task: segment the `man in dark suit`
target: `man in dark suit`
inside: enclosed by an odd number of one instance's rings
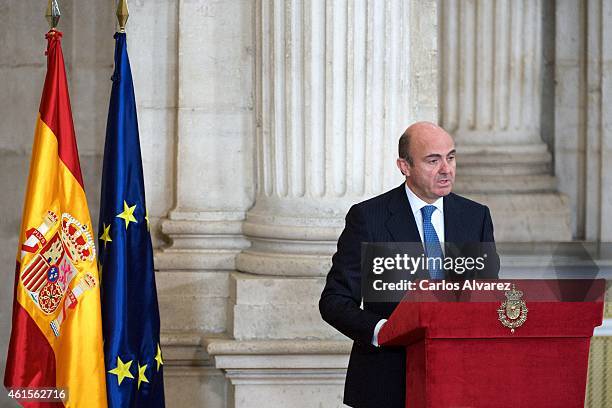
[[[452,193],[455,175],[455,148],[453,139],[447,132],[433,123],[419,122],[409,127],[400,138],[397,165],[406,178],[405,184],[383,194],[353,206],[347,214],[345,228],[338,241],[337,249],[319,304],[320,311],[324,320],[354,341],[345,384],[344,403],[355,408],[401,408],[405,407],[406,357],[404,348],[378,346],[377,334],[395,308],[396,303],[370,302],[361,298],[361,242],[422,242],[425,248],[437,248],[441,255],[441,243],[494,242],[493,227],[489,209],[485,206]],[[499,270],[499,259],[493,245],[493,251],[489,257],[487,273],[469,278],[496,278]],[[428,279],[450,278],[449,272],[430,267]]]

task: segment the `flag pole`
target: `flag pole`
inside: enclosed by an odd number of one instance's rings
[[[127,0],[119,0],[116,12],[116,14],[119,26],[119,32],[121,33],[125,33],[125,26],[127,22],[129,15]]]
[[[58,0],[48,0],[48,4],[46,9],[45,16],[49,24],[51,31],[55,31],[60,19],[61,15],[60,9],[59,7]]]

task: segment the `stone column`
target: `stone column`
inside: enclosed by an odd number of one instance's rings
[[[609,187],[612,182],[612,67],[612,0],[577,2],[566,0],[556,0],[556,70],[557,86],[555,98],[555,140],[556,168],[561,188],[570,198],[572,213],[576,214],[574,229],[578,238],[593,242],[600,242],[602,255],[608,250],[612,236],[612,193]],[[589,360],[589,374],[585,407],[595,407],[609,405],[612,386],[612,303],[608,302],[604,314],[604,324],[594,331]],[[608,263],[600,262],[600,275],[610,280]],[[612,285],[608,284],[606,299],[612,298]]]
[[[175,205],[162,225],[162,230],[171,240],[172,245],[161,254],[159,266],[164,269],[233,270],[236,253],[248,245],[241,234],[241,223],[253,200],[252,155],[252,144],[247,136],[253,131],[252,98],[248,91],[252,86],[252,44],[250,24],[252,8],[237,0],[218,3],[201,0],[180,0],[178,9],[178,80]]]
[[[427,24],[435,9],[429,4],[423,7],[400,1],[374,1],[258,1],[256,16],[257,51],[256,55],[257,183],[255,206],[248,213],[243,229],[253,245],[238,257],[238,270],[259,274],[314,276],[325,274],[339,234],[344,224],[344,216],[349,206],[401,183],[401,177],[395,166],[398,137],[408,124],[417,119],[432,119],[435,115],[435,48],[429,48],[436,38],[432,27],[426,27],[430,36],[424,43],[425,34],[416,41],[413,24]],[[425,9],[429,14],[417,15]]]
[[[231,275],[227,333],[229,339],[207,339],[207,352],[215,357],[215,366],[223,370],[232,385],[231,407],[340,407],[350,341],[321,320],[317,305],[338,237],[344,225],[344,217],[349,206],[400,184],[403,178],[395,166],[398,138],[406,126],[417,120],[434,120],[437,114],[436,1],[261,0],[256,2],[255,23],[256,52],[255,57],[256,168],[257,186],[254,207],[248,211],[242,230],[252,244],[238,256],[236,265],[239,272]]]
[[[567,240],[571,238],[567,198],[557,192],[557,181],[553,174],[551,155],[541,136],[542,74],[542,40],[543,0],[516,1],[512,0],[442,0],[440,4],[441,38],[441,67],[440,124],[455,136],[458,150],[456,191],[488,204],[491,208],[498,241],[518,241]]]
[[[612,69],[612,26],[609,19],[612,9],[612,2],[605,0],[577,3],[567,0],[557,2],[557,31],[555,72],[557,79],[557,86],[555,102],[555,154],[557,158],[555,165],[560,182],[560,189],[569,196],[572,213],[577,215],[573,220],[573,230],[579,239],[608,242],[612,240],[612,228],[609,220],[612,215],[612,194],[609,188],[611,182],[612,166],[609,161],[612,156],[612,110],[610,100]]]
[[[484,0],[443,0],[440,14],[442,23],[441,82],[441,122],[447,130],[454,134],[458,144],[497,145],[501,143],[518,144],[540,144],[540,117],[542,61],[542,0],[517,1],[509,0],[490,1]]]
[[[226,380],[220,370],[214,368],[202,345],[202,336],[219,335],[226,331],[230,275],[235,268],[235,256],[250,243],[242,236],[242,222],[253,201],[254,178],[252,172],[254,166],[252,137],[254,120],[252,103],[253,51],[252,21],[253,4],[240,0],[211,1],[205,0],[179,0],[167,4],[171,18],[165,19],[157,14],[163,9],[160,2],[144,3],[152,16],[148,21],[155,26],[148,31],[158,34],[154,36],[158,49],[151,59],[163,53],[164,46],[175,51],[169,62],[177,67],[169,75],[158,77],[157,81],[164,83],[174,82],[177,90],[168,90],[175,98],[173,104],[176,119],[172,127],[171,141],[173,160],[172,187],[166,190],[166,197],[172,197],[172,207],[160,224],[167,243],[155,255],[156,275],[162,327],[162,345],[167,372],[167,397],[181,406],[225,407]],[[157,24],[166,21],[165,25],[157,32]],[[160,202],[149,202],[150,207],[155,208]],[[163,127],[156,124],[158,131],[163,131]]]
[[[174,205],[162,223],[162,231],[171,243],[156,254],[156,267],[162,271],[162,287],[165,278],[173,288],[181,281],[193,288],[208,280],[211,286],[226,285],[229,271],[234,270],[236,254],[249,245],[241,233],[241,224],[247,210],[252,203],[253,179],[250,172],[253,165],[252,148],[248,135],[253,131],[252,99],[246,89],[252,86],[251,30],[250,29],[252,8],[238,0],[214,4],[203,0],[193,1],[183,0],[178,2],[177,19],[178,42],[177,59],[177,119],[175,142],[176,181],[174,187]],[[223,311],[214,312],[203,315],[188,313],[182,316],[189,321],[174,319],[168,330],[196,330],[224,332]],[[226,289],[216,296],[227,298],[228,294]]]

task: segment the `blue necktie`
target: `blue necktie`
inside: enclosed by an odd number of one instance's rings
[[[425,255],[429,260],[427,263],[431,279],[444,279],[444,272],[441,267],[443,263],[443,255],[439,239],[432,223],[431,222],[431,217],[436,208],[434,205],[428,205],[421,208],[421,211],[423,219],[423,232]]]

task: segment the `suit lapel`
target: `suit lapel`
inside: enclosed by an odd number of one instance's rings
[[[445,234],[444,241],[448,243],[455,243],[460,242],[460,238],[462,230],[460,223],[461,218],[461,214],[456,205],[456,201],[453,193],[452,193],[444,197],[444,236]]]
[[[404,184],[393,190],[393,194],[388,207],[390,215],[386,222],[386,226],[392,237],[395,242],[421,242],[420,236],[417,227],[411,207],[407,197]]]
[[[395,242],[421,242],[421,240],[412,210],[406,194],[404,183],[393,191],[393,196],[389,203],[389,208],[390,216],[386,223],[386,227],[391,234]],[[444,242],[458,242],[461,236],[462,228],[460,223],[461,219],[461,212],[457,207],[455,198],[453,193],[444,197]]]
[[[389,208],[390,216],[386,222],[386,226],[392,237],[395,242],[416,242],[421,243],[421,239],[418,230],[410,204],[407,197],[404,184],[394,190],[393,195],[389,203]],[[444,197],[444,224],[445,232],[444,241],[448,244],[457,244],[464,241],[463,237],[464,227],[461,222],[462,218],[461,209],[458,207],[455,195],[452,193]],[[426,279],[429,277],[428,272],[420,270],[415,278]],[[454,251],[450,249],[454,249],[457,245],[446,246],[448,252],[446,256],[454,257]]]
[[[386,222],[386,226],[394,242],[418,243],[420,249],[416,253],[412,253],[411,256],[422,256],[424,252],[421,240],[412,210],[405,189],[405,185],[403,184],[395,189],[388,207],[390,215]],[[419,268],[415,274],[410,276],[406,276],[407,279],[418,280],[427,279],[429,276],[426,270]],[[409,247],[409,252],[417,249]]]

